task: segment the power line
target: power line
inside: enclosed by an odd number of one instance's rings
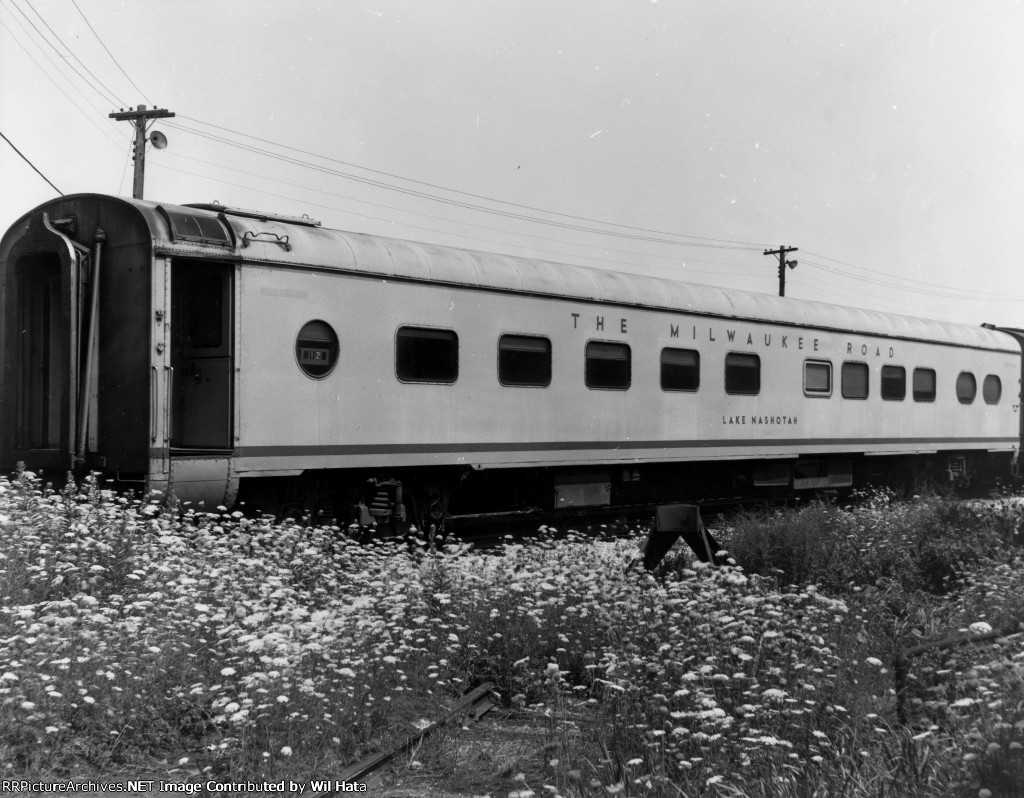
[[[264,149],[186,127],[169,122],[169,127],[281,161],[367,185],[478,212],[576,231],[669,245],[738,250],[753,250],[753,247],[705,243],[697,241],[679,241],[637,234],[605,230],[553,220],[547,220],[509,211],[484,207],[476,204],[435,195],[415,189],[404,188],[381,181],[313,164],[294,157],[277,154]]]
[[[921,286],[928,290],[911,288],[895,283],[890,283],[869,278],[846,274],[842,271],[826,265],[804,260],[818,268],[847,277],[877,284],[941,296],[956,298],[965,295],[972,294],[979,299],[992,299],[997,300],[1012,299],[1017,301],[1024,300],[1024,296],[1007,297],[1007,295],[996,295],[948,286],[938,285],[934,282],[918,280],[903,277],[860,266],[823,255],[805,250],[809,255],[826,260],[860,271]],[[934,293],[935,288],[946,289],[956,294]]]
[[[728,244],[730,248],[742,249],[758,247],[754,243],[713,238],[632,226],[603,220],[564,213],[534,206],[516,203],[459,190],[371,168],[293,147],[183,115],[179,117],[211,127],[305,155],[357,169],[422,186],[489,202],[593,224],[599,224],[648,234],[673,236],[723,244]],[[248,145],[231,141],[222,137],[216,137],[179,125],[179,129],[235,146],[248,148]],[[280,157],[259,148],[254,148],[250,151],[258,151],[273,157]],[[472,205],[475,209],[499,213]],[[548,223],[541,220],[529,219],[543,223]]]
[[[93,78],[108,92],[115,97],[117,97],[89,68],[61,38],[46,21],[37,9],[28,0],[24,0],[25,4],[46,27],[57,41],[61,43],[68,52],[70,57],[74,58],[89,74]]]
[[[923,318],[935,319],[936,313],[934,305],[926,306],[902,300],[890,299],[878,296],[862,294],[864,301],[861,306],[864,307],[868,305],[875,306],[889,307],[893,310],[879,310],[878,312],[894,313],[902,315],[911,315]],[[819,280],[810,275],[805,275],[801,278],[800,285],[802,289],[808,286],[816,286],[818,291],[840,297],[842,301],[836,299],[834,302],[850,307],[850,293],[836,288],[834,284]],[[967,322],[977,322],[977,317],[946,309],[942,315],[961,319]]]
[[[440,191],[447,192],[482,201],[554,216],[590,224],[595,224],[642,233],[693,239],[689,241],[666,240],[646,235],[626,234],[538,218],[486,207],[469,202],[458,201],[332,169],[327,169],[299,159],[282,155],[220,136],[215,136],[183,126],[174,126],[185,131],[224,144],[288,163],[379,188],[471,210],[586,233],[619,237],[659,244],[742,250],[754,249],[743,245],[749,243],[658,230],[621,224],[593,218],[554,211],[536,206],[520,204],[455,189],[356,164],[287,145],[189,117],[182,116],[200,124],[314,158]],[[990,295],[948,287],[954,294],[933,290],[938,287],[931,283],[893,276],[894,280],[902,280],[925,288],[915,288],[897,283],[849,274],[821,264],[806,261],[814,268],[819,268],[847,278],[891,288],[944,298],[955,298],[967,295],[999,301],[1016,301],[1021,298]],[[58,55],[59,63],[63,63],[100,95],[105,96],[94,84],[66,60],[70,57],[63,54],[28,16],[24,11],[15,4],[14,8],[32,27],[45,44]],[[73,4],[99,43],[123,75],[139,93],[145,96],[107,47],[78,4],[73,0]],[[71,58],[75,59],[102,88],[113,96],[113,92],[102,82],[74,52],[68,49]],[[861,271],[886,276],[882,273],[823,255],[815,256]],[[24,3],[60,43],[60,38],[28,0]],[[631,254],[640,254],[622,250],[607,250]],[[566,243],[558,240],[535,236],[540,239]],[[579,246],[596,247],[599,245],[575,244]],[[668,257],[644,254],[643,257]],[[623,261],[609,261],[621,265]],[[441,219],[454,223],[467,223]],[[55,186],[47,180],[56,191]]]
[[[117,67],[132,86],[148,103],[152,104],[147,96],[137,85],[119,63],[112,53],[107,47],[75,0],[70,0],[97,40]],[[119,106],[125,105],[122,101]]]
[[[736,246],[745,242],[735,242],[728,246],[716,246],[697,242],[725,240],[675,233],[669,233],[603,221],[586,217],[552,211],[534,206],[511,203],[481,195],[456,190],[434,184],[403,177],[394,173],[377,170],[304,150],[182,115],[181,118],[267,144],[302,154],[392,178],[493,203],[501,203],[509,206],[586,222],[600,224],[640,232],[654,232],[658,234],[692,238],[693,242],[672,241],[644,236],[627,236],[609,231],[566,224],[550,220],[545,220],[484,207],[471,203],[456,202],[443,198],[373,180],[318,166],[299,159],[271,152],[261,147],[257,147],[223,137],[210,134],[185,126],[177,125],[178,129],[231,146],[293,164],[382,188],[474,210],[481,212],[504,216],[538,224],[546,224],[587,233],[625,237],[654,243],[701,247],[729,248],[743,251],[753,249],[743,246]],[[915,288],[897,283],[890,283],[856,275],[851,275],[820,264],[805,260],[814,268],[819,268],[847,278],[910,292],[946,298],[964,297],[965,294],[976,295],[978,299],[985,298],[1007,300],[1007,297],[999,297],[961,290],[949,287],[955,294],[944,293],[940,291],[928,290],[936,288],[935,284],[911,281],[925,288]],[[825,256],[818,256],[850,267],[869,272],[874,271]],[[1011,301],[1019,299],[1015,297]]]
[[[803,262],[813,268],[819,269],[832,275],[854,280],[869,284],[941,298],[954,299],[968,299],[978,301],[1010,301],[1017,302],[1024,300],[1022,296],[988,294],[949,286],[922,283],[918,281],[912,281],[926,287],[913,287],[886,280],[865,276],[850,274],[814,261],[804,257]],[[863,269],[876,274],[883,274],[872,270]],[[859,268],[849,264],[853,268]]]
[[[532,233],[524,233],[487,225],[439,216],[419,211],[367,200],[276,178],[188,156],[168,152],[173,157],[255,178],[262,182],[271,182],[364,205],[416,216],[448,224],[473,227],[514,236],[525,236],[533,240],[548,241],[569,246],[601,250],[607,253],[615,253],[643,258],[670,259],[678,262],[678,256],[615,248],[604,245],[570,241]],[[395,220],[355,212],[347,208],[324,205],[318,205],[330,210],[392,224]],[[230,184],[241,188],[245,188],[299,203],[307,202],[298,198],[254,188],[250,185]],[[710,263],[754,269],[752,265],[731,262],[711,261],[687,258],[687,262]],[[405,227],[445,235],[449,234],[435,228],[400,222]],[[630,261],[612,260],[579,255],[587,258],[622,265],[641,265]],[[461,234],[465,239],[488,242],[492,240]],[[516,244],[521,247],[542,251],[532,247]],[[174,170],[187,174],[196,174],[183,170]],[[169,170],[173,167],[161,165]]]
[[[223,137],[206,134],[201,131],[192,129],[188,127],[177,125],[176,127],[186,132],[236,147],[290,163],[301,165],[327,174],[338,174],[337,170],[325,169],[294,158],[282,156],[259,147],[253,147],[240,142],[233,142]],[[482,227],[485,229],[496,229],[469,222],[463,222],[430,215],[415,211],[412,211],[378,203],[366,203],[402,212],[410,213],[454,224],[469,224],[476,227]],[[570,229],[581,230],[591,233],[606,235],[615,235],[615,233],[607,231],[589,228],[584,228],[574,225],[571,226],[554,223],[556,226],[567,227]],[[656,239],[650,239],[646,238],[643,240],[652,241],[656,243],[688,246],[700,246],[702,245],[694,242],[667,241]],[[355,214],[354,212],[329,206],[323,206],[338,211],[352,213],[363,217],[378,221],[393,222],[393,220],[382,219],[368,214]],[[494,213],[498,215],[512,216],[521,219],[525,217],[517,214],[513,215],[487,208],[479,208],[477,205],[472,207],[487,213]],[[600,258],[595,258],[590,255],[590,260],[600,260],[618,265],[627,265],[636,266],[641,264],[631,263],[627,264],[622,261]],[[285,181],[277,181],[306,190],[311,190],[335,196],[332,192],[320,192],[320,190]],[[842,276],[867,282],[878,282],[855,275],[849,275],[842,272],[837,272]],[[904,286],[889,283],[889,287],[893,287],[917,293],[927,293]],[[435,229],[405,223],[409,228],[427,230],[434,233],[440,232]],[[636,253],[625,250],[609,250],[629,254],[637,254],[643,257],[664,257],[656,255],[652,256],[645,253]],[[526,234],[539,239],[554,241],[560,243],[570,243],[558,239],[554,239],[534,234]],[[464,236],[466,239],[483,241],[489,243],[494,243],[490,240],[472,236]],[[555,254],[565,256],[567,253],[548,250],[539,250],[535,247],[531,247],[534,251],[545,252],[543,251],[552,252]],[[411,193],[399,187],[388,186],[386,183],[383,187],[388,187],[401,193]],[[238,170],[231,170],[241,172],[264,180],[273,179]],[[545,220],[540,220],[526,217],[527,220],[537,223],[552,223]],[[828,270],[830,269],[819,264],[813,264],[814,267]],[[573,244],[577,246],[596,247],[596,245],[586,244]],[[364,181],[359,182],[369,182],[373,185],[381,186],[378,181]],[[937,296],[947,296],[940,293],[930,292]],[[465,208],[467,204],[457,203]],[[366,201],[355,199],[354,201],[361,202]],[[418,192],[415,192],[416,195],[422,195]],[[498,230],[498,232],[510,232],[504,231]],[[737,249],[743,249],[738,246]]]
[[[28,159],[0,130],[0,135],[29,166],[60,195],[63,196],[65,195]]]
[[[0,19],[0,26],[8,32],[13,40],[32,61],[43,75],[66,97],[68,101],[80,111],[90,124],[113,141],[109,133],[99,125],[91,114],[87,112],[62,88],[48,71],[22,43],[16,34]],[[69,81],[69,85],[79,94],[86,103],[90,103],[90,101],[75,84]],[[32,40],[38,48],[39,44]],[[67,78],[61,73],[61,77]],[[120,144],[116,145],[120,148]]]
[[[670,266],[654,266],[648,263],[640,263],[629,261],[614,260],[609,258],[539,248],[515,242],[501,241],[462,233],[460,237],[465,240],[503,247],[513,247],[519,249],[526,249],[533,253],[541,253],[553,255],[563,258],[575,258],[588,263],[600,262],[620,266],[670,272],[677,278],[690,274],[711,274],[719,276],[729,274],[741,274],[737,272],[725,272],[719,269],[714,271],[691,269],[686,263],[719,263],[715,261],[704,261],[693,259],[680,264],[682,268],[674,269]],[[229,185],[295,202],[301,203],[306,206],[311,206],[365,219],[391,224],[393,220],[347,209],[268,191],[263,189],[211,177],[209,174],[203,174],[158,163],[152,164],[157,167],[216,182],[222,185]],[[403,222],[402,227],[410,229],[419,230],[442,236],[447,236],[451,234],[429,227]],[[268,178],[274,182],[279,182],[302,189],[306,189],[333,197],[337,195],[319,190]],[[536,236],[536,238],[574,246],[573,242],[568,242]],[[511,232],[485,226],[469,225],[499,232]],[[361,200],[355,200],[364,204],[376,205],[374,203],[367,203]],[[724,265],[744,266],[742,264],[731,264],[725,263]],[[607,250],[613,252],[630,252],[619,250]],[[667,256],[651,256],[655,257],[669,257]],[[585,244],[581,246],[594,246]],[[640,255],[644,253],[632,253]]]
[[[28,22],[42,41],[56,53],[61,62],[74,72],[107,102],[117,104],[116,96],[100,82],[84,64],[82,65],[104,90],[99,89],[94,83],[83,75],[69,62],[68,57],[63,54],[16,3],[12,1],[11,6]],[[38,16],[38,12],[26,1],[26,5]],[[70,55],[80,62],[69,49]],[[105,96],[104,91],[108,92]]]

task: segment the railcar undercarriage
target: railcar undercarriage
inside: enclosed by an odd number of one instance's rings
[[[576,468],[471,469],[463,466],[372,470],[367,469],[311,471],[292,479],[268,478],[242,479],[238,501],[245,511],[357,529],[367,536],[395,536],[414,530],[444,529],[515,520],[554,523],[605,514],[648,514],[653,507],[676,502],[706,503],[776,501],[824,494],[841,497],[858,487],[887,486],[908,494],[994,486],[1010,480],[1011,456],[983,457],[971,452],[927,456],[900,455],[884,457],[833,455],[786,460],[649,464]]]

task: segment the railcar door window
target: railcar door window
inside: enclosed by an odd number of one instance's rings
[[[591,341],[586,344],[585,361],[585,381],[588,388],[628,390],[631,383],[631,351],[629,345],[609,342]]]
[[[412,327],[400,327],[396,336],[396,372],[398,379],[404,382],[420,382],[452,384],[458,379],[458,336],[453,330]]]
[[[1001,379],[996,375],[987,375],[984,380],[983,385],[983,398],[987,404],[996,404],[1000,401],[1001,395]]]
[[[956,382],[956,391],[958,400],[963,404],[972,404],[975,398],[977,390],[976,379],[972,373],[968,372],[961,372],[958,376]]]
[[[906,371],[904,367],[892,365],[883,365],[881,371],[881,395],[884,400],[888,400],[901,401],[905,399],[906,393]]]
[[[804,392],[806,396],[821,397],[830,397],[832,392],[832,365],[830,361],[806,360],[804,368]]]
[[[551,381],[551,341],[543,337],[506,334],[501,336],[498,343],[498,376],[500,384],[508,386],[541,387],[549,385]]]
[[[931,402],[935,400],[936,394],[936,372],[932,369],[920,368],[916,368],[913,373],[913,400],[919,402]]]
[[[841,378],[842,384],[842,397],[852,399],[867,399],[869,392],[869,370],[867,364],[855,362],[843,362]]]
[[[671,348],[663,348],[661,354],[661,388],[666,391],[684,391],[693,392],[698,390],[700,383],[700,353],[694,350]]]
[[[725,391],[730,394],[755,395],[760,392],[760,359],[757,355],[741,353],[727,353],[725,363]]]

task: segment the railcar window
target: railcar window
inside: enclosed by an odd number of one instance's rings
[[[396,337],[396,373],[399,379],[406,382],[454,383],[458,376],[458,336],[454,331],[434,328],[400,327]]]
[[[936,372],[932,369],[920,368],[916,368],[913,373],[913,397],[914,401],[923,402],[931,402],[935,400],[936,394]]]
[[[956,382],[956,391],[958,400],[963,404],[972,404],[976,396],[977,390],[976,378],[971,372],[961,372],[958,376]]]
[[[541,387],[549,385],[551,381],[551,341],[544,337],[507,334],[500,336],[498,344],[498,375],[500,384],[508,386],[528,386]]]
[[[725,388],[727,393],[733,394],[756,395],[760,390],[760,358],[756,355],[741,353],[727,353],[725,364]]]
[[[332,372],[338,362],[339,340],[333,328],[325,322],[317,320],[306,323],[299,332],[296,340],[295,349],[296,360],[303,373],[314,379],[322,379]]]
[[[804,392],[806,396],[823,397],[829,397],[832,393],[832,365],[830,361],[806,360],[804,367]]]
[[[191,285],[190,298],[187,306],[181,309],[188,318],[183,326],[187,337],[186,345],[192,349],[221,347],[223,331],[223,305],[224,295],[222,274],[214,272],[205,273],[194,269],[189,276]]]
[[[881,371],[881,395],[883,400],[894,400],[901,401],[905,399],[906,393],[906,371],[904,367],[892,365],[883,365]]]
[[[850,399],[866,399],[869,394],[869,370],[867,364],[856,362],[843,362],[841,378],[842,386],[842,397]]]
[[[629,389],[631,382],[631,351],[628,345],[610,342],[591,341],[586,344],[585,359],[585,382],[588,387],[600,389]]]
[[[157,206],[167,220],[171,228],[172,237],[176,240],[193,241],[224,246],[231,246],[231,238],[223,222],[217,217],[207,216],[201,213],[191,213],[186,211],[170,210],[162,206]]]
[[[700,382],[700,353],[694,350],[671,348],[663,348],[661,354],[661,366],[660,371],[661,389],[668,391],[686,391],[693,392],[698,390]]]
[[[1000,401],[1001,395],[1001,379],[996,375],[989,375],[985,377],[983,384],[983,395],[984,401],[988,404],[996,404]]]

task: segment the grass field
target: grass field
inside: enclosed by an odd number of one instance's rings
[[[1024,617],[1024,575],[1018,538],[1024,535],[1024,508],[1018,498],[970,504],[932,497],[903,501],[880,491],[845,509],[827,504],[745,515],[720,531],[741,568],[703,568],[677,553],[653,575],[631,566],[638,540],[599,539],[549,529],[542,542],[477,553],[441,542],[354,544],[338,528],[280,524],[221,512],[169,511],[158,498],[124,499],[87,482],[80,490],[52,493],[23,471],[0,485],[0,778],[110,777],[171,769],[181,779],[261,780],[327,778],[355,759],[402,740],[483,679],[494,681],[505,705],[536,719],[540,752],[534,762],[494,771],[490,794],[523,796],[1018,796],[1024,793],[1024,648],[1021,636],[920,655],[911,664],[907,693],[908,725],[896,721],[893,659],[908,647],[961,632],[1015,631]],[[428,747],[414,766],[430,766]]]

